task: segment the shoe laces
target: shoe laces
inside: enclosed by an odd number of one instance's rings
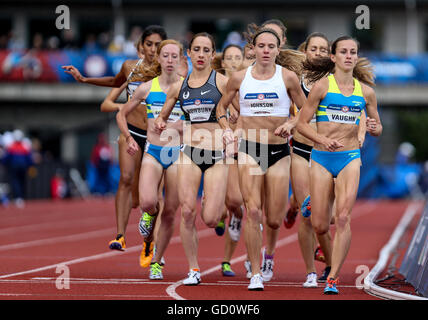
[[[222,263],[222,270],[225,271],[232,271],[231,267],[229,263]]]
[[[251,277],[251,283],[256,283],[263,282],[263,279],[261,275],[259,274],[257,274]]]
[[[333,288],[335,286],[339,284],[339,280],[338,278],[336,279],[330,278],[327,280],[327,284],[329,288]]]
[[[199,272],[200,271],[194,270],[190,270],[188,274],[188,277],[197,277]]]
[[[161,273],[163,267],[158,263],[156,262],[152,264],[151,265],[151,270],[152,274],[156,274],[156,275]]]
[[[271,271],[273,268],[273,260],[271,259],[265,259],[263,265],[262,270],[263,268],[263,272],[267,271]]]

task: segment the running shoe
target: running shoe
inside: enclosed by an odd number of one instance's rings
[[[319,244],[314,253],[314,258],[316,261],[325,262],[325,256]]]
[[[324,283],[325,282],[326,282],[331,269],[331,266],[327,266],[323,271],[322,276],[318,278],[318,282]]]
[[[222,262],[221,266],[222,270],[222,275],[227,277],[231,277],[235,276],[235,274],[231,268],[230,263],[228,262]]]
[[[301,212],[303,216],[307,218],[308,217],[311,215],[311,209],[310,196],[307,196],[303,202],[301,208]]]
[[[326,286],[324,290],[324,294],[332,295],[336,295],[340,293],[339,292],[336,286],[338,285],[339,281],[339,279],[328,278]]]
[[[155,219],[156,216],[153,216],[146,212],[144,212],[141,217],[139,223],[139,231],[141,235],[145,238],[149,236],[150,235],[153,228],[154,223]]]
[[[303,287],[306,288],[313,288],[318,287],[317,280],[317,274],[314,272],[307,274],[307,278],[305,282],[303,283]]]
[[[273,267],[274,263],[273,259],[268,259],[265,257],[266,253],[266,249],[264,249],[262,255],[262,266],[261,271],[263,279],[263,281],[267,282],[271,280],[273,276]]]
[[[246,270],[246,275],[247,279],[251,279],[252,275],[252,273],[251,262],[247,260],[244,262],[244,266]]]
[[[259,273],[251,277],[249,287],[248,285],[248,290],[255,291],[260,291],[264,290],[263,279],[262,277]]]
[[[188,276],[187,278],[183,280],[183,284],[189,286],[194,286],[198,285],[201,281],[201,276],[200,271],[196,269],[192,269],[188,274]]]
[[[225,230],[225,224],[224,220],[220,221],[219,222],[215,228],[215,231],[218,236],[222,236],[224,234]]]
[[[150,270],[149,279],[154,280],[161,280],[163,279],[163,275],[162,272],[163,266],[156,262],[150,264]]]
[[[229,224],[229,225],[228,229],[231,240],[235,242],[239,241],[239,240],[241,233],[241,225],[242,219],[237,218],[233,213],[232,215]]]
[[[143,241],[143,248],[140,255],[140,266],[144,268],[145,268],[149,266],[153,258],[154,250],[154,243],[152,242],[148,242]]]
[[[297,214],[298,214],[298,210],[292,210],[292,208],[290,207],[287,212],[286,217],[285,217],[283,222],[285,227],[288,229],[292,228],[295,223]]]
[[[118,234],[116,238],[116,239],[113,240],[109,242],[109,248],[112,250],[116,250],[125,251],[126,245],[124,236],[122,234]]]

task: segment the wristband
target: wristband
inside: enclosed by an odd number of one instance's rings
[[[220,119],[225,118],[227,118],[226,115],[222,115],[218,117],[217,120],[218,121],[220,121]]]

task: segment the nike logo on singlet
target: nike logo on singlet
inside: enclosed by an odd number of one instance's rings
[[[210,92],[212,90],[208,90],[206,91],[201,91],[201,95],[205,95],[205,94]]]

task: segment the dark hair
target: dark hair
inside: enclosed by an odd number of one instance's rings
[[[154,34],[158,34],[161,38],[161,40],[166,40],[167,38],[167,34],[165,30],[162,26],[156,25],[148,25],[144,30],[141,36],[136,45],[137,49],[139,46],[139,45],[143,44],[146,38],[151,35]]]
[[[222,54],[222,60],[224,60],[224,56],[226,52],[229,48],[236,48],[240,50],[243,57],[244,53],[243,50],[244,49],[240,46],[236,44],[230,44],[228,45],[223,49]]]
[[[274,24],[278,26],[282,31],[284,37],[285,37],[287,29],[281,20],[277,19],[270,19],[266,21],[260,26],[264,27],[269,24]]]
[[[216,50],[215,41],[212,35],[206,32],[201,32],[196,34],[195,34],[192,38],[189,44],[189,50],[191,50],[193,42],[197,37],[206,37],[210,39],[212,46],[213,52],[217,51]]]
[[[306,51],[310,42],[311,39],[314,38],[318,37],[323,39],[327,42],[328,46],[329,53],[330,51],[330,45],[328,38],[322,33],[318,32],[314,32],[309,35],[308,36],[304,42],[304,51]]]
[[[244,58],[244,53],[242,47],[238,46],[240,45],[233,44],[229,44],[224,48],[222,52],[217,54],[212,61],[211,65],[213,69],[225,75],[226,71],[221,65],[225,55],[226,51],[230,48],[236,48],[240,50],[241,52],[242,57]]]
[[[306,79],[310,82],[314,82],[319,80],[329,74],[334,72],[335,64],[330,57],[321,57],[310,61],[306,60],[303,66],[305,70]],[[357,78],[358,80],[367,84],[371,86],[375,86],[374,79],[375,77],[373,72],[373,68],[370,62],[367,58],[359,58],[353,70],[353,77]],[[340,41],[353,40],[357,45],[357,54],[359,50],[359,43],[356,39],[349,36],[341,36],[335,40],[332,44],[331,49],[331,53],[334,54],[336,53],[337,46]]]
[[[262,28],[257,29],[255,33],[252,38],[252,44],[255,45],[257,37],[263,33],[269,33],[273,35],[274,35],[277,40],[277,46],[280,47],[281,41],[279,36],[277,32],[272,29],[264,27],[260,27]]]
[[[331,46],[331,50],[332,54],[335,54],[336,52],[338,42],[347,40],[351,40],[355,42],[357,45],[357,54],[359,53],[360,45],[359,41],[356,39],[350,36],[345,35],[338,38],[333,42]]]

